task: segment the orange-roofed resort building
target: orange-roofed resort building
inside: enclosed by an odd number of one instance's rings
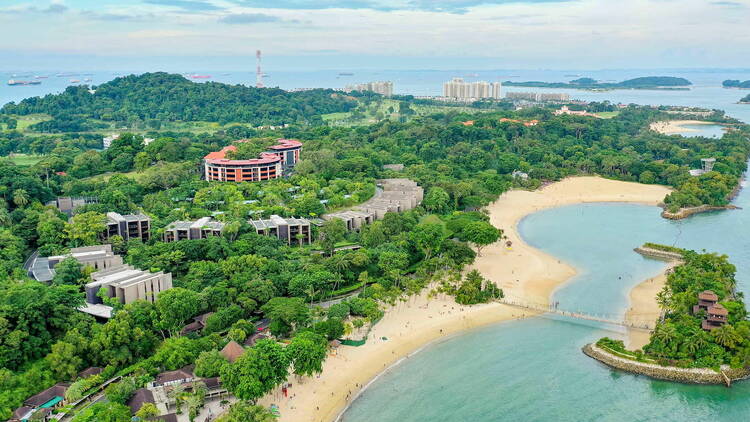
[[[225,147],[221,151],[212,152],[204,157],[204,168],[206,180],[211,181],[255,182],[279,178],[283,176],[284,172],[294,167],[299,160],[302,147],[302,142],[295,140],[279,139],[277,144],[270,147],[268,151],[261,153],[258,159],[234,160],[227,158],[227,154],[231,151],[235,151],[236,147],[232,145]],[[246,140],[240,140],[239,142],[246,142]]]

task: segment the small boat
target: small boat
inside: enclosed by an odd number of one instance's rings
[[[47,76],[35,76],[35,79],[46,79],[49,77]]]
[[[90,78],[86,78],[85,77],[84,82],[90,82],[93,80]]]
[[[81,82],[80,80],[76,79],[70,79],[69,82],[73,84],[76,84]]]
[[[10,79],[7,83],[7,85],[12,86],[23,86],[36,85],[40,85],[41,83],[42,82],[38,81],[18,80]]]
[[[347,72],[341,72],[337,75],[342,76],[353,76],[354,74],[355,73]]]
[[[211,77],[211,75],[204,75],[194,74],[189,76],[191,77],[189,78],[196,79],[210,79]]]

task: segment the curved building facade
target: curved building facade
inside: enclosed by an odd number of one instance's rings
[[[269,151],[261,153],[259,158],[255,159],[239,160],[228,159],[226,154],[237,149],[234,145],[228,146],[219,151],[210,153],[204,157],[204,171],[206,180],[211,181],[251,182],[269,180],[282,177],[285,170],[292,169],[299,159],[302,143],[295,140],[280,139],[277,144],[269,147]]]

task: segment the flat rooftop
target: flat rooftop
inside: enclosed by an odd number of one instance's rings
[[[101,304],[92,304],[87,302],[82,306],[77,309],[80,311],[100,318],[111,319],[112,315],[113,308],[109,306]]]

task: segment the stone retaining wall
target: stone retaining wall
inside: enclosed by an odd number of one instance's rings
[[[683,259],[682,254],[676,252],[672,252],[655,249],[651,248],[642,247],[634,248],[634,251],[640,254],[648,257],[666,261],[678,261]]]
[[[725,365],[721,369],[722,373],[718,373],[710,369],[704,368],[683,368],[664,366],[636,361],[620,357],[607,352],[593,344],[588,344],[582,348],[584,354],[610,367],[632,373],[646,376],[657,379],[684,383],[728,385],[728,381],[733,381],[750,377],[750,371],[743,369],[732,369]]]

